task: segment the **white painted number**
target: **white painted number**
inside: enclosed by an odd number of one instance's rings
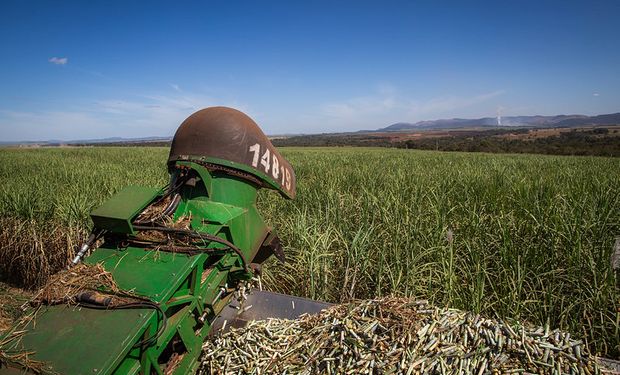
[[[265,172],[268,173],[270,168],[270,152],[267,148],[261,159],[260,163],[264,168]]]
[[[260,150],[260,146],[258,143],[249,147],[249,151],[254,153],[252,161],[252,166],[256,168],[258,166],[258,162]]]
[[[279,162],[277,158],[274,154],[272,161],[272,173],[273,177],[277,180],[279,175]]]
[[[271,174],[276,181],[280,178],[281,184],[285,189],[290,190],[291,188],[291,172],[285,166],[281,166],[278,159],[275,155],[271,155],[270,149],[265,146],[265,152],[261,156],[261,147],[258,143],[249,147],[249,152],[253,153],[251,166],[258,169],[259,161],[265,172],[268,175],[271,168]]]
[[[291,188],[291,177],[290,173],[288,169],[285,170],[286,174],[286,181],[285,185],[287,190],[290,190]]]

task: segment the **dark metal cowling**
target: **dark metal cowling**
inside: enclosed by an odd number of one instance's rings
[[[265,186],[278,190],[287,198],[295,198],[296,181],[293,169],[287,160],[282,157],[259,127],[249,116],[238,110],[226,107],[210,107],[196,112],[187,118],[178,129],[173,139],[168,160],[168,166],[172,165],[177,161],[189,160],[205,162],[246,172],[258,178]]]

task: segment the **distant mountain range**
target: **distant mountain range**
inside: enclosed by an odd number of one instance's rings
[[[459,119],[461,118],[424,121],[413,123],[400,122],[377,130],[375,132],[408,131],[438,129],[450,129],[480,127],[504,127],[508,126],[513,127],[534,127],[538,128],[559,127],[570,127],[600,125],[616,125],[620,124],[620,113],[593,116],[579,115],[534,116],[517,116],[495,117],[488,117],[476,119]]]
[[[620,113],[614,113],[594,116],[578,115],[534,116],[508,116],[499,118],[495,117],[487,117],[476,119],[462,119],[458,118],[421,121],[414,123],[399,122],[376,130],[359,130],[356,134],[383,132],[400,132],[429,130],[473,128],[522,127],[542,128],[595,126],[620,125]],[[0,146],[16,145],[33,146],[87,145],[102,144],[121,144],[161,142],[170,142],[173,137],[161,137],[153,136],[149,137],[130,138],[114,137],[98,139],[70,140],[25,141],[19,142],[10,142],[0,141]],[[304,134],[288,134],[286,135],[271,136],[272,139],[285,138],[300,136]],[[352,134],[350,133],[329,133],[333,134]]]

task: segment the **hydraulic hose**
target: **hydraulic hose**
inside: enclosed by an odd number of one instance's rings
[[[105,230],[101,229],[94,228],[93,230],[87,239],[83,244],[78,252],[72,261],[70,267],[77,265],[91,247],[105,232]]]
[[[175,233],[184,235],[208,241],[222,244],[226,246],[233,251],[239,256],[242,261],[244,270],[247,272],[249,272],[247,259],[243,253],[240,249],[230,242],[226,240],[216,236],[204,233],[200,233],[196,231],[181,229],[157,226],[147,226],[135,225],[132,227],[136,230],[145,231],[157,231],[171,233]]]
[[[164,210],[161,215],[161,217],[169,216],[171,214],[175,211],[179,204],[181,199],[181,195],[177,192],[173,197],[170,203]]]

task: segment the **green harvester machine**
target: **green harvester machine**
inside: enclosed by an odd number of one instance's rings
[[[257,192],[261,188],[274,189],[287,199],[295,198],[295,175],[290,164],[280,155],[254,121],[240,111],[224,107],[212,107],[195,112],[180,125],[173,139],[167,166],[170,174],[170,183],[164,188],[128,186],[91,213],[93,231],[76,255],[69,268],[80,264],[99,265],[112,275],[119,289],[137,298],[129,302],[117,303],[105,292],[83,292],[71,298],[72,303],[59,303],[41,307],[11,350],[28,354],[28,360],[42,364],[39,371],[66,374],[191,374],[198,368],[202,344],[207,336],[227,327],[244,325],[248,320],[272,317],[294,318],[301,314],[321,311],[326,304],[281,294],[257,291],[251,293],[241,309],[231,307],[239,293],[260,272],[261,264],[272,255],[284,262],[283,249],[275,232],[265,224],[256,207]],[[0,375],[30,372],[16,363],[0,365]]]

